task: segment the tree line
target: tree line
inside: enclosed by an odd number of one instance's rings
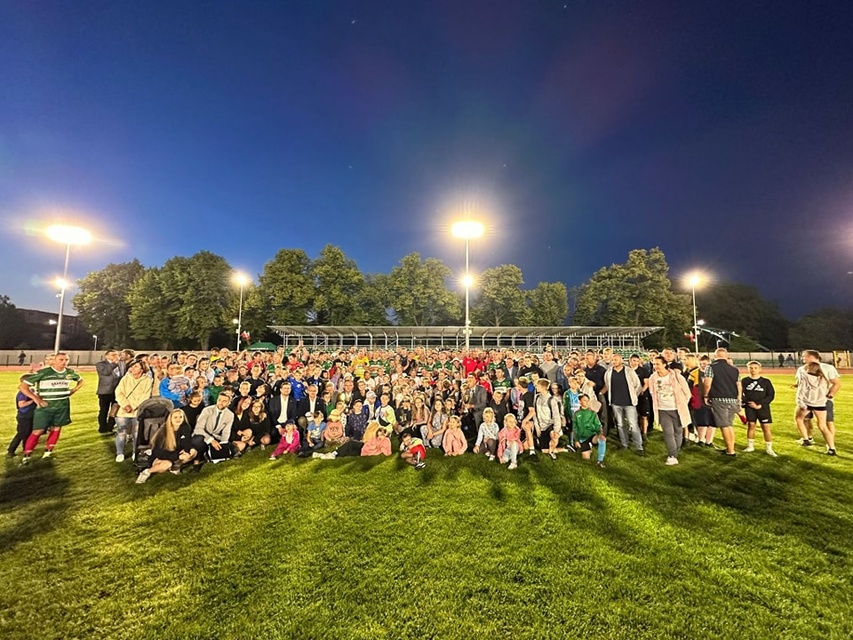
[[[444,326],[464,324],[464,293],[449,267],[437,258],[423,258],[417,252],[404,256],[389,273],[365,274],[339,247],[329,244],[312,260],[302,249],[280,249],[254,281],[243,289],[243,327],[255,339],[269,337],[268,325],[385,325]],[[233,269],[224,258],[205,250],[188,257],[175,256],[158,267],[145,267],[137,260],[109,265],[80,279],[72,304],[90,334],[97,334],[103,346],[129,346],[151,348],[201,348],[232,343],[240,289],[232,282]],[[522,271],[517,265],[498,265],[479,274],[471,292],[470,319],[475,326],[548,326],[569,324],[591,326],[660,326],[665,329],[647,338],[647,347],[691,345],[692,303],[686,288],[671,279],[664,253],[659,248],[630,250],[626,262],[601,268],[581,285],[568,290],[563,282],[543,282],[526,289]],[[730,345],[734,350],[783,349],[805,347],[827,350],[853,347],[853,311],[826,309],[807,315],[794,324],[785,319],[775,303],[762,297],[754,287],[737,283],[717,283],[702,289],[698,312],[707,325],[738,333]],[[14,319],[15,307],[7,297],[0,295],[0,348],[31,347]]]

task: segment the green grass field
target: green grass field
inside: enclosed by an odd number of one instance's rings
[[[110,440],[97,436],[93,375],[73,403],[74,424],[64,430],[54,458],[19,467],[20,457],[6,461],[0,486],[0,638],[164,638],[688,638],[850,638],[853,634],[853,485],[853,440],[849,435],[853,406],[846,392],[837,400],[839,458],[825,456],[822,442],[808,451],[796,444],[790,376],[775,377],[776,460],[759,451],[727,460],[709,450],[686,450],[678,467],[665,467],[661,434],[651,437],[646,458],[610,450],[605,471],[572,457],[524,464],[513,473],[481,456],[444,459],[433,453],[422,473],[404,466],[398,459],[281,460],[271,464],[261,452],[193,474],[156,476],[145,485],[135,486],[130,462],[115,464]],[[1,373],[0,437],[5,447],[14,430],[13,396],[18,374]],[[745,444],[745,430],[738,428],[738,450]]]

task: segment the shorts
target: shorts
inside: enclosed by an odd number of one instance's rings
[[[692,423],[695,426],[710,427],[714,427],[714,421],[710,406],[704,405],[696,409],[690,409]]]
[[[753,423],[757,422],[763,424],[772,424],[772,418],[769,406],[763,405],[761,409],[754,409],[748,406],[744,408],[747,422]]]
[[[49,403],[47,407],[37,407],[34,412],[33,430],[40,431],[48,430],[51,428],[59,428],[71,423],[70,410],[70,403],[66,401],[60,402]]]
[[[422,461],[426,458],[426,450],[423,445],[416,445],[408,450],[408,452]]]
[[[718,399],[710,399],[710,406],[715,425],[722,428],[732,427],[735,416],[739,413],[740,405],[735,402],[722,401]]]
[[[638,395],[637,410],[638,416],[645,417],[651,417],[651,401],[648,392]]]
[[[580,446],[575,448],[581,452],[591,451],[595,445],[592,441],[595,436],[591,436],[585,440],[578,441]]]
[[[550,448],[551,436],[555,429],[553,426],[550,426],[539,433],[538,438],[537,438],[534,430],[534,438],[538,439],[537,445],[540,450],[547,450]],[[562,433],[558,432],[558,437]]]

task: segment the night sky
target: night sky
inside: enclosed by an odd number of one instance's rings
[[[0,4],[0,211],[2,238],[0,291],[21,307],[54,310],[56,302],[49,280],[62,272],[62,249],[25,231],[54,218],[78,222],[95,229],[97,243],[71,253],[71,277],[136,257],[149,267],[205,248],[223,256],[235,267],[256,275],[280,247],[300,247],[314,258],[326,243],[338,244],[366,272],[387,272],[409,251],[437,257],[462,272],[464,246],[449,235],[449,223],[468,212],[487,224],[485,237],[471,243],[472,271],[511,262],[520,266],[530,287],[544,280],[580,284],[601,266],[624,261],[630,248],[662,247],[675,277],[699,266],[717,278],[753,284],[793,319],[825,305],[853,306],[853,157],[853,2],[450,1],[325,2],[50,2],[3,0]]]

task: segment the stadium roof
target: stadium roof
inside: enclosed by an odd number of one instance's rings
[[[268,327],[283,338],[285,342],[302,339],[307,346],[362,346],[374,348],[423,345],[453,347],[464,345],[465,328],[461,326],[325,326],[303,325],[275,325]],[[558,326],[487,327],[470,327],[470,341],[473,347],[543,347],[548,344],[565,348],[613,347],[637,349],[642,347],[642,340],[662,327],[604,327]]]

